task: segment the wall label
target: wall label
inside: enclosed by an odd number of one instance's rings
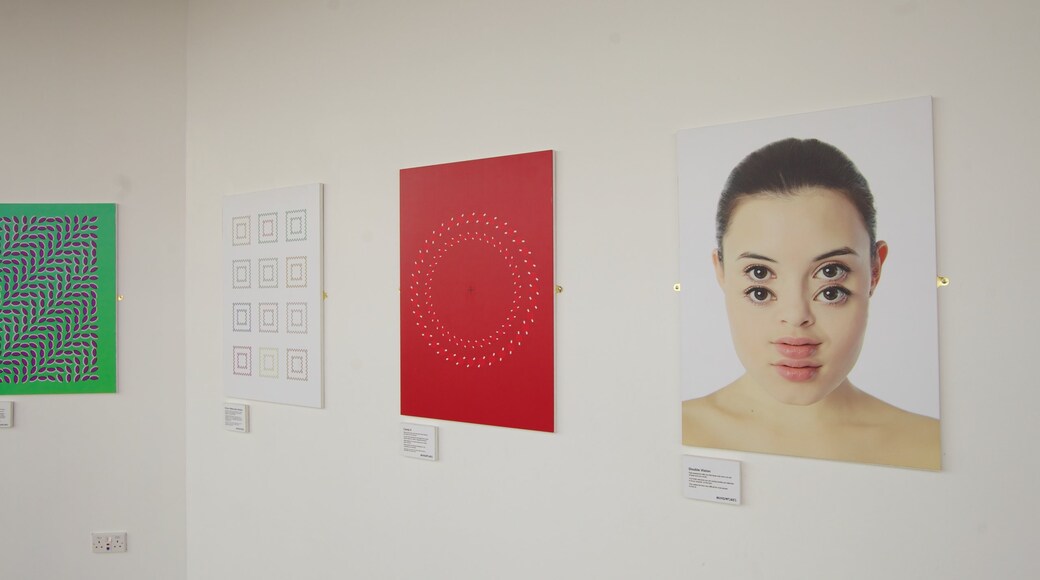
[[[13,427],[13,407],[14,403],[10,401],[0,401],[0,428],[9,428]]]
[[[240,403],[234,403],[226,402],[224,405],[224,419],[225,429],[231,431],[241,433],[249,433],[249,405]]]
[[[684,496],[688,498],[737,505],[741,504],[741,477],[739,461],[709,458],[686,455],[683,458],[683,482]]]
[[[402,454],[407,457],[436,461],[438,451],[437,446],[438,428],[434,426],[410,423],[402,423]]]

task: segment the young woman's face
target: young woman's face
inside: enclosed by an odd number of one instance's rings
[[[878,257],[872,261],[869,235],[857,210],[843,195],[824,188],[806,188],[791,196],[752,195],[738,201],[722,243],[724,263],[715,256],[716,275],[724,292],[735,351],[751,379],[775,399],[785,404],[810,405],[823,399],[846,379],[860,353],[868,316],[868,302],[878,278],[888,247],[878,241]]]

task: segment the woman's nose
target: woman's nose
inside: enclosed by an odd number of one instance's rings
[[[795,298],[780,299],[780,313],[781,323],[795,327],[805,327],[810,326],[815,322],[810,306],[810,300],[799,297]]]

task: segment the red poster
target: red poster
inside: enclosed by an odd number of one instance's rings
[[[401,413],[407,415],[553,432],[554,424],[553,151],[546,151],[401,170]]]

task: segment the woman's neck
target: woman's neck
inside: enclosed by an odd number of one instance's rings
[[[846,424],[854,420],[853,415],[857,406],[866,395],[854,386],[847,378],[837,387],[820,401],[809,405],[786,404],[776,400],[762,387],[755,383],[748,374],[744,375],[719,392],[719,404],[731,412],[745,415],[750,414],[756,416],[757,420],[784,429],[812,429],[816,427],[824,427],[838,423]]]

